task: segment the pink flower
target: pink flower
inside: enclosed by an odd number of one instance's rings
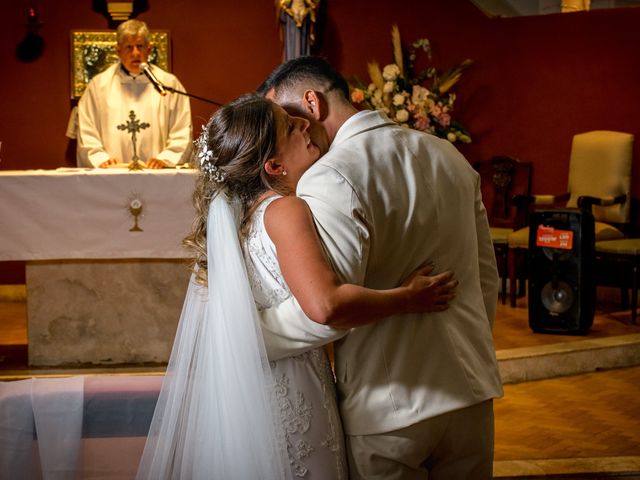
[[[414,127],[419,130],[420,130],[424,131],[428,129],[430,122],[428,117],[421,115],[415,117]]]
[[[438,121],[442,126],[446,127],[450,126],[451,118],[450,114],[446,113],[442,113],[442,114],[438,116]]]

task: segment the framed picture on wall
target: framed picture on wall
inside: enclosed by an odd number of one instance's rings
[[[85,31],[73,30],[71,34],[71,99],[78,99],[82,94],[91,78],[119,60],[116,51],[116,31]],[[151,38],[152,48],[148,59],[149,63],[154,64],[165,70],[170,72],[170,36],[168,31],[151,31]]]

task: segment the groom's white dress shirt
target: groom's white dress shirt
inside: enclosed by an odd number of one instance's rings
[[[451,269],[459,283],[456,297],[445,312],[396,316],[346,332],[319,325],[306,318],[294,298],[263,313],[263,330],[270,358],[285,356],[340,338],[335,345],[335,365],[341,412],[346,434],[363,435],[392,431],[441,414],[466,407],[503,395],[491,332],[496,308],[498,281],[494,252],[485,210],[481,200],[479,176],[455,147],[445,140],[396,125],[378,111],[365,111],[354,115],[340,128],[327,154],[308,170],[299,182],[297,194],[308,202],[329,257],[342,280],[377,289],[397,287],[416,267],[431,262],[435,267],[434,274]]]

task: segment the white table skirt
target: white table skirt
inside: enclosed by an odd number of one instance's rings
[[[125,169],[57,169],[59,170],[0,171],[0,261],[22,260],[138,258],[185,258],[189,256],[180,243],[190,230],[194,216],[192,201],[195,174],[193,170],[175,170],[171,169],[130,172]],[[137,197],[144,208],[138,218],[138,225],[143,231],[129,231],[134,225],[134,217],[129,210],[130,202]]]

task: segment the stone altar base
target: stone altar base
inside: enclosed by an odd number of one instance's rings
[[[155,363],[166,363],[169,358],[190,275],[189,268],[184,260],[126,259],[98,260],[31,261],[26,264],[28,333],[28,360],[30,366],[54,366],[87,364],[102,365]]]

